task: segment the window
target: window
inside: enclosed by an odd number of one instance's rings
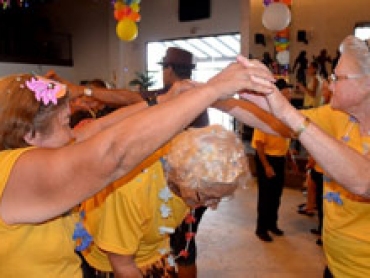
[[[150,89],[157,89],[163,87],[162,76],[162,69],[158,62],[160,62],[168,47],[178,47],[190,51],[194,56],[196,65],[196,69],[193,71],[192,78],[194,81],[205,82],[224,68],[230,63],[233,62],[240,51],[240,33],[231,33],[233,34],[216,35],[212,36],[185,38],[151,42],[147,43],[147,70],[153,75],[156,82]],[[234,127],[234,121],[232,117],[212,108],[209,109],[210,120],[211,124],[220,124],[231,131]]]
[[[370,22],[365,22],[363,23],[357,23],[355,26],[354,31],[354,35],[359,38],[363,40],[370,39]]]

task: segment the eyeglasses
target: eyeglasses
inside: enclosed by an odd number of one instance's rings
[[[343,80],[352,79],[356,79],[361,78],[370,74],[351,74],[343,75],[339,75],[332,73],[329,77],[329,81],[334,83],[335,82]]]

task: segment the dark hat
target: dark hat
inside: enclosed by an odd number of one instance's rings
[[[166,52],[166,54],[163,58],[161,62],[158,63],[161,64],[169,64],[182,66],[187,67],[193,69],[195,68],[195,64],[193,62],[193,54],[183,49],[178,48],[174,47],[169,47]]]
[[[281,78],[279,79],[275,82],[276,87],[280,90],[287,88],[291,88],[294,86],[290,84],[289,84],[284,80],[286,79]]]

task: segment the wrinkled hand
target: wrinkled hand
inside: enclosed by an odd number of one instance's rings
[[[238,62],[245,67],[249,69],[248,73],[250,76],[250,81],[253,87],[252,91],[243,91],[239,93],[240,97],[249,101],[255,104],[261,108],[273,114],[281,120],[289,109],[292,107],[287,99],[279,92],[278,88],[274,85],[275,80],[272,74],[266,66],[257,60],[249,60],[242,56],[238,56]]]
[[[271,83],[274,79],[270,71],[265,67],[256,67],[246,66],[239,62],[233,62],[219,73],[210,79],[207,83],[207,85],[214,87],[216,91],[220,94],[220,98],[228,97],[245,90],[254,91],[260,91],[270,92],[273,86]],[[259,76],[259,78],[263,78],[265,80],[266,84],[262,86],[254,80],[255,76]]]

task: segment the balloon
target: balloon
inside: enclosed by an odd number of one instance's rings
[[[276,37],[275,36],[274,41],[275,45],[277,43],[286,43],[290,41],[286,38]]]
[[[114,5],[114,9],[117,10],[124,8],[126,5],[122,2],[116,1]]]
[[[262,18],[262,22],[264,26],[268,29],[272,31],[279,31],[285,29],[289,24],[291,20],[291,15],[290,10],[285,4],[281,3],[272,3],[266,7],[263,14]]]
[[[289,38],[289,28],[286,28],[282,30],[277,32],[276,35],[278,37]]]
[[[291,53],[287,50],[286,50],[279,52],[276,56],[276,58],[279,64],[281,65],[285,65],[289,64],[290,54]]]
[[[281,52],[287,50],[287,45],[279,45],[275,47],[275,48],[277,52]]]
[[[118,21],[122,20],[123,18],[124,20],[125,14],[124,12],[123,9],[120,9],[118,10],[114,10],[114,18]]]
[[[136,23],[133,21],[129,19],[123,19],[117,23],[116,30],[117,35],[121,40],[126,41],[130,41],[134,40],[137,36],[138,32],[138,28]]]
[[[131,9],[135,12],[139,12],[140,10],[139,4],[135,3],[134,3],[130,5]]]
[[[132,11],[128,17],[128,19],[129,19],[135,22],[139,22],[141,18],[141,16],[136,12]]]
[[[289,6],[292,4],[292,0],[281,0],[280,2],[285,4]]]

